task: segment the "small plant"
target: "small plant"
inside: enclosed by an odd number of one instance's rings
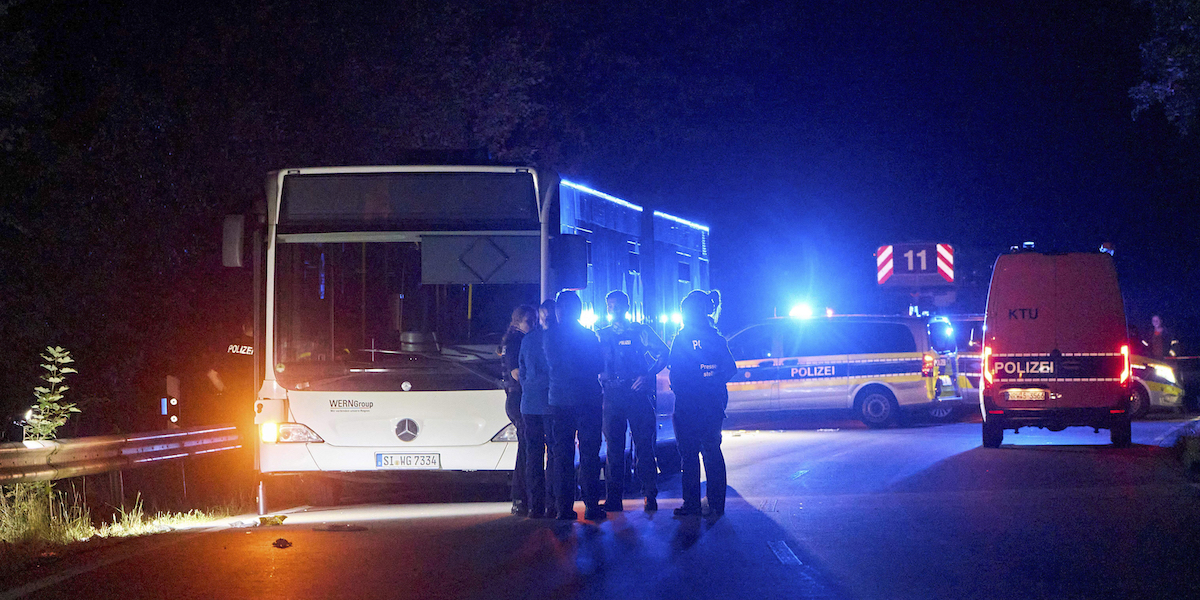
[[[41,365],[48,372],[40,376],[49,386],[35,388],[36,403],[27,416],[24,428],[24,437],[28,440],[47,440],[54,439],[58,428],[65,424],[71,414],[81,412],[74,403],[63,403],[63,393],[70,388],[63,383],[66,375],[78,372],[68,364],[75,362],[68,351],[60,347],[46,347],[46,353],[40,356],[45,362]]]

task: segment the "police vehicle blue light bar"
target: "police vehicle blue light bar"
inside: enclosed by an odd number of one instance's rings
[[[708,233],[710,229],[706,226],[702,225],[656,210],[653,214],[656,216],[661,217],[692,228]]]
[[[641,213],[644,209],[640,206],[613,196],[567,180],[562,180],[561,183],[566,186],[610,201],[621,206],[632,209]]]

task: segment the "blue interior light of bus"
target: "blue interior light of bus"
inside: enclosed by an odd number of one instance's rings
[[[643,211],[643,207],[610,195],[567,180],[562,180],[562,185],[608,200],[614,203],[639,212]]]
[[[656,216],[670,220],[675,222],[707,233],[710,231],[708,227],[700,224],[696,223],[656,210],[653,214]]]

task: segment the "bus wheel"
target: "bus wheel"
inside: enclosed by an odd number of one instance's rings
[[[1146,414],[1150,407],[1150,397],[1148,392],[1145,387],[1139,384],[1134,384],[1129,404],[1129,412],[1130,418],[1140,418]]]
[[[940,423],[949,423],[957,420],[958,412],[955,406],[944,403],[938,403],[929,409],[928,413],[931,420]]]
[[[1003,441],[1004,431],[1002,423],[995,419],[984,419],[982,426],[982,443],[985,448],[999,448]]]
[[[1110,432],[1110,438],[1111,442],[1114,447],[1123,448],[1130,446],[1131,442],[1131,422],[1127,419],[1124,419],[1112,425]]]
[[[872,428],[882,428],[892,426],[898,419],[899,407],[893,394],[885,388],[877,386],[864,389],[859,395],[856,402],[860,418],[864,424]]]

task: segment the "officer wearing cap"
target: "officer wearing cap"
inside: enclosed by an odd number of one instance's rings
[[[626,471],[625,456],[626,428],[631,432],[634,451],[634,468],[645,496],[645,511],[657,510],[657,482],[655,400],[655,377],[667,364],[669,349],[651,328],[628,320],[629,298],[624,292],[617,290],[606,295],[606,305],[612,324],[598,331],[605,367],[600,376],[603,392],[603,424],[607,450],[605,470],[606,491],[605,512],[623,511],[623,482]]]

